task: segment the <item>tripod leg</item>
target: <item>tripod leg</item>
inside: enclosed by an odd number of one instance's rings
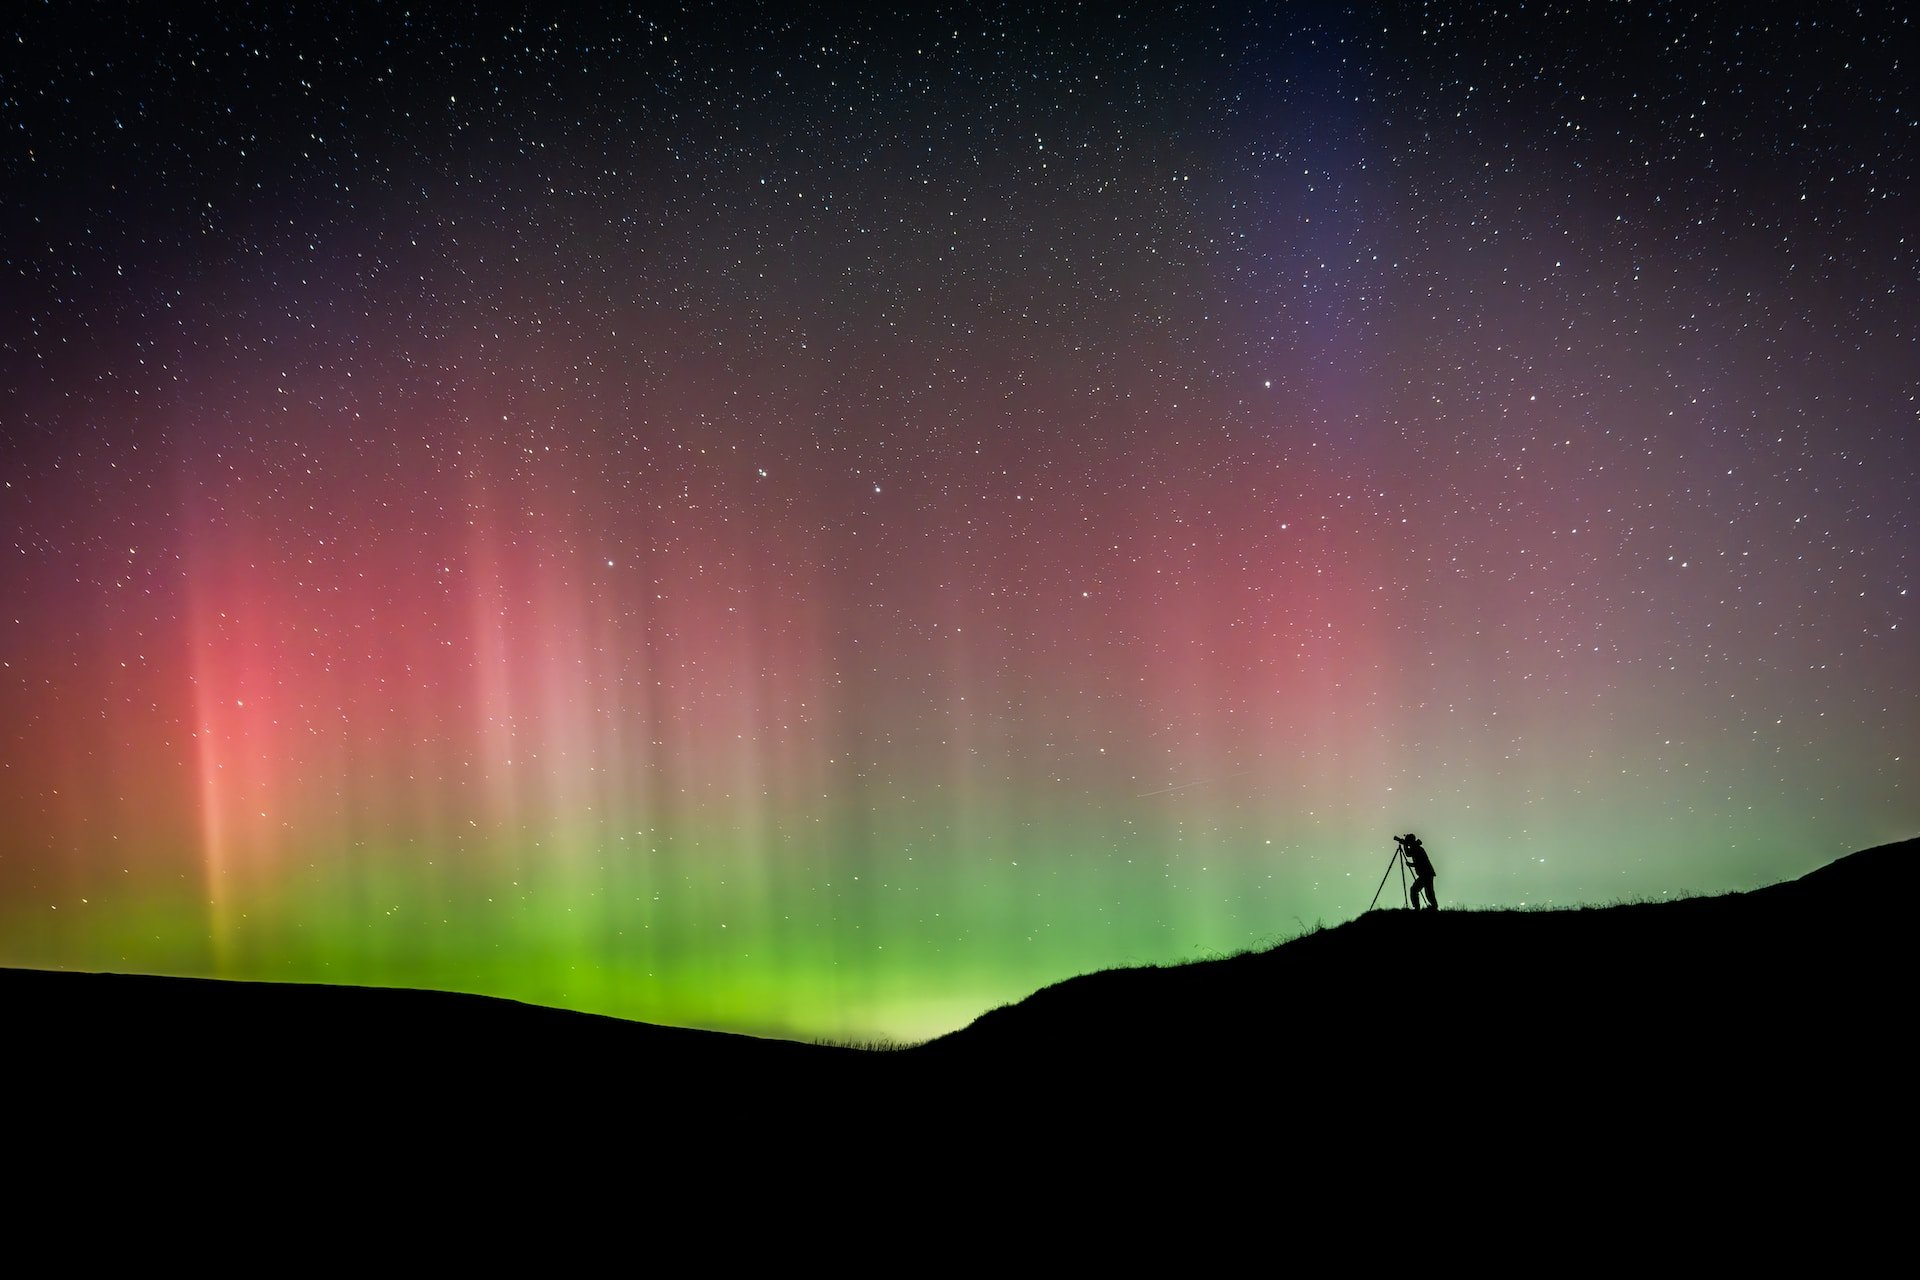
[[[1385,880],[1392,874],[1395,864],[1400,860],[1397,850],[1390,858],[1389,865],[1383,873],[1382,879],[1370,904],[1368,910],[1373,910],[1384,887]]]

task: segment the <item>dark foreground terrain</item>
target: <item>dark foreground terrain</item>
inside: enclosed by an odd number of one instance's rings
[[[1380,912],[1260,952],[1212,962],[1100,972],[1056,984],[928,1045],[886,1054],[651,1026],[476,997],[426,992],[0,970],[12,1096],[28,1123],[65,1115],[172,1118],[190,1124],[324,1133],[335,1124],[417,1127],[498,1122],[618,1131],[622,1146],[798,1122],[856,1143],[965,1144],[1013,1116],[1028,1135],[1077,1124],[1215,1151],[1240,1143],[1269,1155],[1339,1130],[1399,1135],[1417,1144],[1577,1132],[1589,1143],[1629,1125],[1685,1149],[1687,1133],[1734,1132],[1762,1145],[1833,1134],[1869,1146],[1901,1140],[1909,1122],[1910,916],[1920,902],[1920,840],[1857,852],[1795,881],[1723,897],[1580,910]]]

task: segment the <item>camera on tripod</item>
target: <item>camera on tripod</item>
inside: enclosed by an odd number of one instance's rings
[[[1398,867],[1404,904],[1409,908],[1420,909],[1423,892],[1428,909],[1437,909],[1437,898],[1434,893],[1432,864],[1419,837],[1413,833],[1394,836],[1395,848],[1368,910],[1373,909],[1387,880]]]

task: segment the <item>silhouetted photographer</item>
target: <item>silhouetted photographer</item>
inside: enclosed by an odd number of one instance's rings
[[[1424,893],[1428,910],[1437,910],[1438,905],[1435,890],[1435,873],[1433,865],[1419,837],[1412,832],[1395,838],[1401,854],[1413,875],[1409,893],[1409,903],[1416,910],[1421,909],[1421,900]]]

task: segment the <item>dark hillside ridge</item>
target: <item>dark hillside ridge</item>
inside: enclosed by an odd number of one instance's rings
[[[1688,1072],[1739,1082],[1844,1083],[1904,1060],[1910,918],[1920,900],[1920,839],[1858,852],[1791,882],[1719,897],[1565,910],[1378,911],[1263,951],[1217,961],[1099,972],[1055,984],[914,1052],[934,1064],[993,1074],[1016,1070],[1035,1085],[1106,1079],[1133,1084],[1186,1077],[1203,1058],[1210,1087],[1255,1088],[1261,1083],[1388,1091],[1407,1079],[1432,1081],[1456,1096],[1530,1098],[1573,1078],[1642,1097],[1675,1092]],[[1683,1086],[1689,1094],[1718,1089],[1704,1077]]]
[[[376,1098],[387,1111],[466,1114],[475,1107],[590,1108],[619,1097],[688,1126],[744,1106],[830,1118],[910,1108],[985,1106],[1007,1098],[1038,1106],[1188,1098],[1432,1099],[1498,1113],[1564,1104],[1567,1093],[1641,1106],[1759,1106],[1779,1091],[1880,1089],[1907,1059],[1909,917],[1920,897],[1920,839],[1858,852],[1791,882],[1722,897],[1568,910],[1378,911],[1264,951],[1216,961],[1098,972],[1052,985],[925,1046],[889,1054],[654,1026],[476,996],[397,990],[0,969],[7,1064],[27,1097],[112,1098],[121,1106],[301,1107]]]
[[[19,1083],[37,1082],[60,1096],[85,1091],[128,1104],[143,1095],[167,1106],[183,1097],[277,1108],[324,1098],[344,1106],[371,1100],[388,1109],[469,1107],[478,1095],[514,1106],[562,1106],[639,1089],[670,1095],[704,1092],[749,1079],[769,1097],[822,1073],[857,1085],[877,1063],[875,1055],[803,1042],[653,1025],[475,995],[419,990],[10,969],[0,969],[0,1014],[8,1031],[7,1065]]]

